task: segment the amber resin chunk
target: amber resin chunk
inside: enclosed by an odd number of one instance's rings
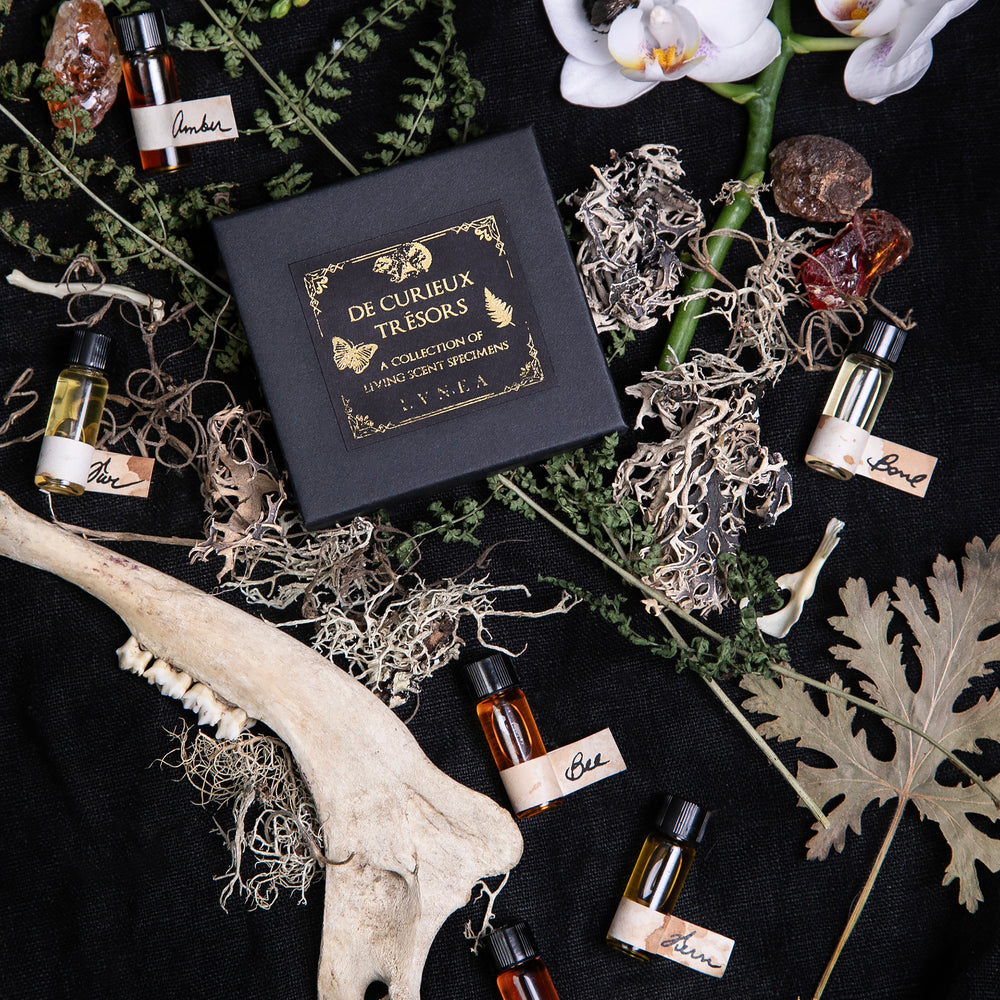
[[[872,174],[867,161],[851,146],[839,140],[820,135],[804,135],[783,140],[769,154],[773,196],[780,211],[812,221],[837,222],[848,220],[872,195]]]
[[[843,308],[848,298],[864,298],[875,278],[894,269],[908,256],[912,246],[912,235],[900,220],[887,211],[869,209],[855,213],[849,224],[836,235],[834,240],[800,265],[799,276],[806,289],[812,309]]]
[[[44,66],[53,72],[58,82],[70,86],[74,91],[70,102],[90,112],[92,126],[97,126],[114,103],[122,73],[122,64],[117,42],[100,0],[67,0],[59,8],[51,36],[45,48]],[[69,127],[72,122],[71,116],[63,113],[68,105],[65,101],[48,101],[54,126],[58,128]]]

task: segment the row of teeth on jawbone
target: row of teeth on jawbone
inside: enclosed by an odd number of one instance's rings
[[[216,738],[220,740],[232,740],[255,724],[256,720],[249,717],[244,710],[222,699],[208,685],[195,681],[188,673],[176,669],[162,659],[154,658],[152,653],[143,649],[135,637],[131,636],[116,652],[120,667],[145,678],[151,684],[155,684],[163,695],[180,700],[185,708],[197,713],[199,725],[216,726]]]

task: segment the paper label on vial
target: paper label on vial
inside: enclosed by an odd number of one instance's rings
[[[865,477],[919,497],[925,496],[937,459],[918,451],[875,437],[856,425],[832,416],[822,415],[806,452],[808,459],[818,459],[836,468]]]
[[[549,752],[548,756],[564,796],[625,770],[626,765],[610,729],[606,729],[568,745]]]
[[[823,415],[819,419],[816,429],[807,449],[807,458],[820,460],[837,469],[844,470],[852,474],[859,474],[861,461],[870,436],[868,432],[857,425],[833,416]]]
[[[700,972],[718,978],[724,975],[735,941],[671,915],[665,915],[632,900],[622,898],[608,932],[608,936],[639,949],[648,954],[661,956]]]
[[[42,439],[36,471],[36,476],[47,476],[56,480],[65,480],[78,486],[86,484],[94,452],[94,447],[82,441],[58,436],[46,436]]]
[[[86,492],[148,498],[155,459],[94,450],[88,469],[85,484]]]
[[[562,797],[560,786],[548,754],[523,762],[499,772],[515,814],[527,810]]]
[[[138,145],[140,150],[156,150],[174,146],[186,146],[238,138],[238,131],[230,95],[220,96],[130,109]]]
[[[864,451],[857,473],[873,480],[919,497],[925,496],[937,461],[935,457],[871,436]]]

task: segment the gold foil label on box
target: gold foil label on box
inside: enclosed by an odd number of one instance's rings
[[[732,939],[703,928],[672,915],[665,915],[630,899],[623,898],[620,902],[607,936],[650,954],[658,955],[710,976],[720,978],[724,974],[735,943]]]
[[[289,265],[321,369],[347,448],[353,448],[403,432],[414,424],[453,417],[470,407],[492,404],[540,388],[552,374],[507,220],[499,204],[493,204],[356,247]]]
[[[89,493],[101,493],[144,498],[148,496],[155,459],[94,450],[90,459],[88,474],[85,481],[85,490]]]
[[[168,147],[196,145],[211,142],[238,138],[238,131],[230,96],[224,95],[210,98],[176,102],[130,109],[139,150],[156,150]]]

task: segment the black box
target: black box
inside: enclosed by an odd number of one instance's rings
[[[623,428],[620,410],[531,130],[521,130],[416,160],[214,222],[214,228],[306,525],[314,529],[394,500],[540,459]]]

